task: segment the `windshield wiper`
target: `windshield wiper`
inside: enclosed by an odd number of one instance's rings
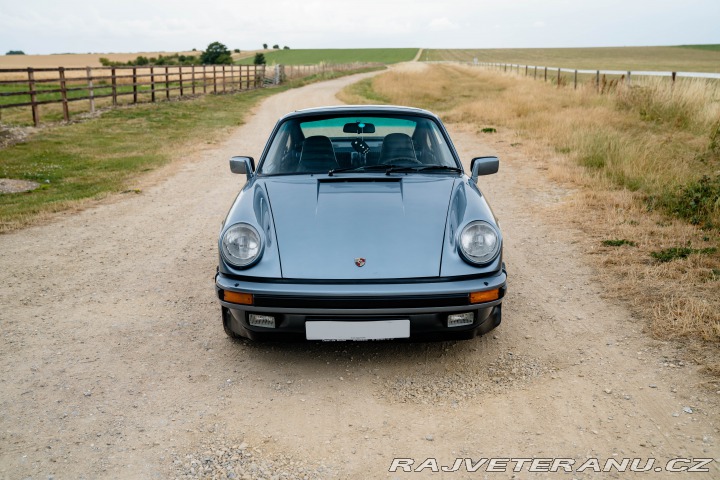
[[[427,165],[425,166],[392,166],[386,170],[386,175],[397,172],[421,172],[433,170],[452,171],[450,172],[462,173],[462,169],[455,167],[443,165]]]
[[[374,165],[369,165],[354,167],[339,168],[328,171],[328,176],[332,176],[336,173],[349,172],[357,172],[379,170],[386,170],[394,166],[387,164],[376,164]]]

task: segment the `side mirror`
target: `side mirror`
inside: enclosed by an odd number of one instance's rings
[[[471,160],[471,180],[476,183],[479,176],[494,174],[498,172],[499,168],[499,158],[492,156],[488,156],[486,157],[477,157]]]
[[[254,160],[252,157],[237,156],[230,158],[230,169],[232,173],[239,174],[246,174],[248,182],[251,179],[254,173]]]

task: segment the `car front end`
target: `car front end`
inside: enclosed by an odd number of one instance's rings
[[[231,159],[231,170],[246,174],[248,180],[229,212],[219,238],[219,265],[215,283],[227,335],[255,339],[360,340],[469,338],[488,332],[500,324],[502,300],[506,290],[506,273],[502,258],[502,237],[495,218],[475,182],[478,176],[498,171],[496,157],[474,159],[471,176],[465,175],[448,135],[438,118],[422,110],[390,107],[346,107],[297,112],[279,120],[256,170],[249,156]]]

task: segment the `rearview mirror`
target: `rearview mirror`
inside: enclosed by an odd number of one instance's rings
[[[375,133],[375,125],[370,123],[358,122],[353,123],[346,123],[343,128],[343,133],[368,134]]]
[[[239,156],[235,156],[230,159],[230,169],[232,173],[239,174],[246,174],[248,182],[251,179],[254,173],[254,159],[251,157]]]
[[[499,159],[494,156],[489,156],[485,157],[477,157],[472,159],[471,164],[471,178],[473,182],[477,182],[479,176],[497,173],[499,169]]]

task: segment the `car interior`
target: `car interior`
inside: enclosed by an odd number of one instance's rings
[[[377,126],[372,122],[347,119],[332,119],[343,121],[338,125],[330,126],[323,124],[316,126],[309,122],[289,121],[279,129],[268,152],[264,164],[260,166],[260,174],[294,174],[327,173],[332,170],[376,165],[413,166],[445,165],[456,166],[454,160],[450,158],[449,150],[437,131],[432,131],[431,120],[423,119],[410,123],[405,120],[395,126],[386,119],[376,119],[383,123]]]

